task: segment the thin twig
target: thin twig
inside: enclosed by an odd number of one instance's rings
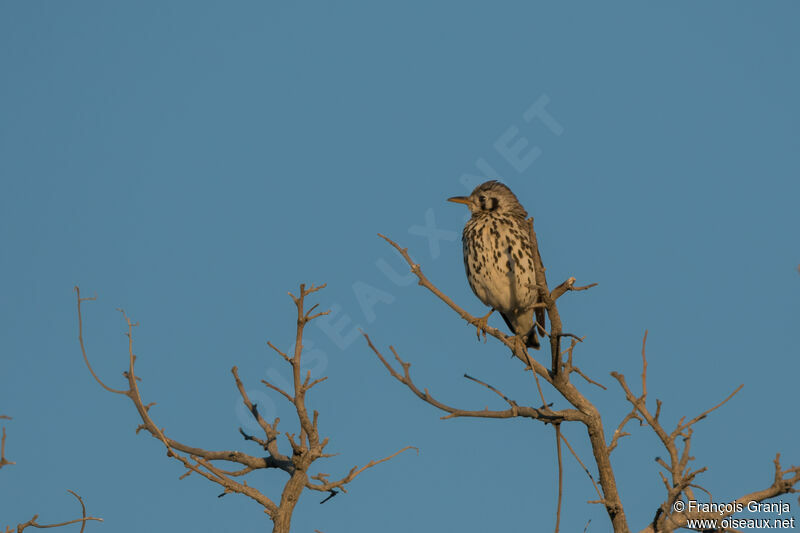
[[[602,499],[603,497],[602,493],[596,483],[591,473],[585,465],[581,460],[568,441],[562,432],[560,435],[562,439],[574,457],[583,469],[589,478],[591,482],[599,497]]]
[[[2,427],[2,437],[0,440],[0,468],[7,465],[13,465],[17,463],[8,460],[5,456],[6,436],[6,431],[5,427]],[[11,417],[5,417],[9,419]]]
[[[74,496],[77,499],[81,506],[82,512],[82,517],[80,518],[53,524],[40,524],[37,522],[38,514],[33,516],[29,521],[17,525],[17,533],[20,533],[28,527],[43,529],[48,528],[56,528],[78,523],[82,523],[80,533],[83,533],[87,521],[95,521],[102,522],[103,518],[93,517],[87,517],[85,505],[81,497],[73,491],[68,489],[68,492]]]
[[[493,386],[480,380],[469,375],[465,373],[464,376],[465,378],[482,385],[490,390],[494,392],[502,398],[513,407],[516,403],[508,398],[508,397]]]
[[[309,390],[327,378],[312,379],[310,371],[301,380],[301,362],[304,326],[327,312],[314,312],[316,305],[305,311],[305,297],[322,289],[325,285],[307,287],[301,283],[298,296],[290,294],[297,309],[296,333],[294,353],[290,356],[268,342],[268,346],[278,353],[292,368],[292,391],[285,390],[264,380],[265,385],[281,394],[292,404],[300,426],[299,440],[294,440],[294,434],[286,435],[293,449],[291,457],[281,453],[278,446],[278,417],[271,423],[266,421],[259,412],[257,405],[250,400],[235,365],[231,371],[243,403],[265,433],[263,438],[250,435],[240,428],[239,431],[246,441],[253,441],[268,453],[266,457],[254,456],[238,451],[215,451],[189,446],[166,436],[165,430],[154,423],[149,412],[153,403],[145,404],[142,399],[135,370],[136,357],[133,350],[133,327],[138,326],[120,309],[127,327],[128,347],[128,367],[124,374],[128,382],[128,390],[116,390],[105,385],[94,372],[87,357],[82,334],[82,302],[95,299],[81,298],[77,286],[79,340],[86,365],[92,375],[105,390],[127,396],[135,406],[142,422],[136,430],[144,430],[163,444],[168,456],[180,462],[187,471],[180,478],[195,473],[223,487],[222,496],[233,493],[243,494],[259,503],[274,523],[274,532],[285,533],[289,531],[292,512],[301,492],[307,488],[318,489],[308,482],[308,469],[315,460],[334,456],[324,452],[329,439],[320,437],[318,429],[318,411],[309,414],[305,399]],[[236,481],[259,469],[279,469],[290,475],[278,504],[245,481]],[[347,491],[344,486],[365,470],[390,459],[410,447],[406,447],[391,456],[371,462],[361,468],[353,468],[348,475],[332,484],[342,491]],[[241,467],[237,469],[219,468],[219,461],[238,463]],[[36,528],[35,519],[29,525]]]
[[[555,529],[555,533],[559,532],[562,502],[563,488],[563,469],[561,443],[561,435],[560,424],[554,424],[557,451],[558,471],[558,486],[557,509]]]
[[[82,334],[83,330],[81,304],[85,301],[97,301],[97,296],[89,298],[81,298],[79,286],[75,286],[74,289],[76,293],[77,297],[78,329],[78,337],[84,361],[91,374],[100,385],[107,391],[117,394],[127,395],[127,391],[115,389],[108,386],[97,376],[90,363],[87,355]]]

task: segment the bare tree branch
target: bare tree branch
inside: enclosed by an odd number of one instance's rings
[[[549,370],[530,356],[526,348],[517,337],[508,337],[495,328],[485,326],[485,333],[499,340],[508,347],[513,355],[554,387],[574,408],[556,411],[558,419],[553,419],[551,414],[531,408],[512,408],[505,411],[466,411],[449,406],[434,399],[426,391],[422,392],[414,385],[408,373],[409,363],[402,362],[395,352],[395,357],[404,369],[403,376],[393,369],[367,338],[369,345],[392,375],[404,384],[421,399],[450,414],[443,418],[466,416],[489,418],[513,418],[521,416],[546,422],[567,421],[579,421],[586,427],[592,447],[604,496],[602,500],[616,532],[627,533],[629,530],[617,488],[605,439],[601,416],[597,409],[568,379],[574,367],[561,364],[560,338],[572,334],[564,334],[556,300],[574,286],[574,279],[570,278],[557,291],[549,291],[535,232],[533,228],[533,220],[529,218],[529,230],[534,252],[534,264],[536,271],[537,289],[550,321],[551,369]],[[407,250],[384,235],[378,234],[403,256],[421,285],[429,290],[469,323],[475,326],[478,320],[460,307],[433,284],[423,273],[419,265],[412,260]],[[541,319],[537,316],[537,322],[542,326]]]
[[[446,419],[464,417],[487,418],[511,418],[518,417],[531,418],[551,423],[569,420],[581,420],[581,415],[578,411],[571,409],[555,411],[546,406],[539,408],[524,406],[519,406],[513,403],[509,409],[501,411],[481,410],[472,410],[457,408],[436,400],[427,389],[420,390],[410,376],[410,364],[402,360],[393,347],[389,347],[403,370],[403,374],[399,373],[385,358],[381,352],[376,348],[367,334],[362,332],[369,346],[393,377],[402,383],[418,397],[427,403],[449,414],[441,418]]]
[[[629,531],[614,477],[609,454],[618,447],[621,438],[631,435],[624,429],[633,419],[655,432],[667,452],[667,457],[655,460],[666,472],[659,472],[667,493],[666,499],[657,510],[651,524],[642,531],[669,532],[686,525],[690,518],[703,518],[702,513],[673,513],[672,504],[683,495],[693,499],[693,489],[708,491],[697,484],[696,479],[706,468],[691,469],[689,463],[695,459],[690,455],[693,426],[727,402],[741,390],[741,385],[720,403],[690,419],[682,418],[673,431],[667,432],[660,423],[662,402],[657,399],[654,414],[647,407],[647,382],[646,331],[642,343],[642,395],[634,395],[622,374],[615,372],[610,373],[619,383],[632,408],[616,427],[610,442],[606,444],[602,418],[598,410],[571,382],[570,376],[575,373],[591,384],[606,390],[604,386],[588,376],[574,364],[573,350],[583,338],[563,331],[557,300],[567,292],[587,290],[597,284],[575,287],[575,278],[571,277],[551,291],[548,287],[537,239],[530,219],[530,235],[534,250],[534,262],[540,303],[536,305],[536,323],[540,332],[550,339],[551,361],[549,369],[534,359],[516,337],[510,337],[487,325],[488,316],[477,318],[468,313],[434,285],[411,258],[407,250],[384,235],[378,234],[398,251],[406,261],[419,283],[452,309],[468,323],[478,327],[478,332],[495,338],[505,345],[516,359],[532,370],[543,405],[542,409],[520,406],[495,387],[470,376],[466,377],[497,394],[509,405],[509,409],[493,411],[461,409],[436,400],[427,389],[420,389],[411,379],[409,363],[401,359],[394,348],[389,346],[401,370],[397,370],[374,345],[369,337],[364,334],[369,346],[393,378],[402,383],[420,399],[446,413],[444,419],[458,417],[493,418],[527,418],[553,424],[560,429],[560,422],[581,422],[587,431],[599,477],[599,486],[562,434],[559,441],[563,440],[590,478],[600,498],[591,502],[604,505],[615,532],[624,533]],[[741,497],[737,502],[760,501],[783,494],[797,492],[800,481],[800,470],[796,466],[783,470],[777,456],[775,462],[775,479],[770,487]],[[574,409],[552,410],[545,401],[539,377],[556,389]],[[570,347],[561,352],[560,341],[564,336],[573,338]],[[550,320],[550,332],[545,327],[544,312]],[[556,513],[556,529],[559,524],[559,512]],[[559,464],[562,457],[557,449]]]
[[[668,433],[658,420],[662,404],[658,400],[656,413],[652,414],[647,407],[647,367],[646,348],[647,332],[645,332],[642,345],[642,394],[636,397],[627,384],[624,376],[616,372],[610,373],[619,383],[633,409],[623,420],[617,428],[609,449],[613,449],[621,437],[628,434],[621,431],[624,425],[632,419],[638,419],[641,425],[645,423],[656,433],[667,452],[668,459],[656,458],[656,462],[667,471],[667,476],[660,474],[668,496],[658,509],[651,524],[642,532],[669,532],[685,526],[691,519],[721,519],[729,515],[720,515],[720,513],[674,512],[673,505],[684,494],[690,499],[694,499],[692,491],[693,487],[710,493],[695,483],[696,477],[707,470],[706,466],[692,471],[687,464],[694,459],[690,454],[693,426],[709,414],[729,401],[743,388],[742,384],[722,401],[688,421],[683,417],[678,423],[673,431]],[[783,494],[797,492],[796,486],[800,481],[800,469],[793,467],[786,470],[781,469],[778,455],[775,460],[775,480],[769,488],[741,497],[735,501],[745,505],[751,501],[760,501]]]
[[[761,502],[781,495],[800,492],[796,487],[800,482],[800,466],[793,466],[783,470],[780,461],[780,454],[778,453],[773,461],[774,469],[774,481],[769,487],[743,495],[731,502],[734,509],[737,503],[745,508],[752,502]],[[720,520],[731,515],[733,512],[685,512],[668,514],[664,513],[645,528],[639,533],[652,533],[664,531],[672,531],[686,526],[689,520]],[[659,518],[661,522],[657,523]]]
[[[561,433],[560,424],[554,424],[555,431],[557,455],[558,469],[558,488],[557,505],[555,529],[555,533],[559,532],[561,514],[563,491],[563,468],[561,444]]]
[[[603,495],[594,478],[594,477],[580,458],[572,447],[569,442],[563,434],[564,433],[560,433],[561,438],[567,446],[570,451],[582,468],[589,478],[594,488],[601,500],[598,500],[598,502],[602,502]]]
[[[22,532],[26,527],[43,528],[55,528],[69,525],[81,522],[81,527],[80,532],[83,533],[87,521],[91,520],[96,521],[104,521],[100,518],[94,517],[87,517],[85,505],[81,497],[73,491],[68,489],[68,492],[74,496],[81,505],[82,513],[82,518],[54,524],[40,524],[36,522],[38,515],[34,515],[31,519],[24,523],[20,523],[15,527],[18,533]],[[2,429],[2,439],[0,443],[0,468],[6,465],[15,465],[15,462],[8,461],[5,456],[6,431],[4,426]],[[0,415],[0,419],[11,420],[12,418],[5,415]],[[7,526],[4,531],[8,533],[12,532],[11,526]]]
[[[360,468],[356,467],[338,481],[328,482],[323,473],[313,477],[308,471],[315,460],[333,456],[324,452],[329,439],[320,437],[318,426],[319,413],[315,410],[310,416],[306,404],[306,393],[327,378],[323,377],[312,381],[310,371],[302,380],[301,371],[304,327],[311,321],[328,313],[315,312],[316,304],[305,310],[305,298],[322,289],[326,285],[307,287],[301,284],[298,296],[289,293],[297,309],[295,344],[294,352],[290,356],[268,341],[268,346],[276,352],[292,367],[292,390],[285,390],[262,379],[264,385],[280,394],[292,404],[300,428],[299,441],[293,433],[284,433],[292,450],[290,454],[281,453],[277,439],[281,433],[277,429],[280,419],[269,422],[262,417],[257,406],[249,398],[235,365],[231,371],[243,403],[263,431],[263,437],[248,434],[239,427],[239,432],[245,440],[254,442],[267,452],[266,458],[232,450],[215,451],[188,445],[167,436],[165,430],[156,425],[150,414],[153,403],[145,404],[142,399],[135,370],[136,355],[133,350],[133,328],[138,326],[120,309],[127,327],[128,347],[128,369],[124,374],[128,386],[127,390],[113,389],[101,381],[90,365],[83,340],[82,303],[96,298],[81,298],[79,288],[75,288],[77,294],[79,339],[84,360],[91,374],[104,389],[110,392],[127,396],[134,405],[142,422],[136,431],[144,430],[163,444],[168,456],[182,463],[186,470],[181,479],[195,473],[224,488],[221,496],[233,493],[245,495],[260,504],[273,523],[273,533],[288,533],[294,508],[304,489],[332,491],[335,487],[346,493],[345,486],[364,471],[390,459],[412,447],[408,446],[385,458],[372,461]],[[260,469],[278,469],[290,476],[283,488],[279,501],[275,501],[245,481],[236,481]],[[240,468],[233,470],[219,466],[219,461],[239,464]],[[309,479],[320,479],[320,484],[311,483]]]
[[[82,511],[82,517],[80,518],[53,524],[39,524],[37,521],[39,514],[34,515],[31,519],[26,522],[18,524],[16,528],[17,533],[22,533],[26,528],[31,527],[41,529],[61,527],[77,523],[81,523],[80,533],[83,533],[87,521],[97,521],[102,522],[103,518],[91,517],[87,517],[85,505],[82,499],[78,494],[71,490],[67,490],[79,501]],[[12,529],[9,525],[6,529],[6,533],[11,533]]]
[[[6,459],[5,455],[6,435],[6,430],[4,426],[2,429],[2,437],[0,441],[0,468],[7,465],[13,465],[17,463],[10,461]],[[4,415],[3,418],[8,419],[12,419]]]
[[[366,470],[395,457],[406,450],[412,449],[419,453],[418,448],[411,446],[407,446],[392,454],[378,460],[373,460],[362,467],[354,466],[347,475],[337,481],[331,482],[327,481],[328,474],[320,474],[310,477],[321,482],[320,484],[315,484],[307,482],[306,487],[318,491],[330,491],[336,488],[340,488],[343,492],[347,492],[344,486]]]

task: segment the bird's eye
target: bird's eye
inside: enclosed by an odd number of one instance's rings
[[[486,197],[482,195],[478,197],[481,204],[485,203],[486,199]]]

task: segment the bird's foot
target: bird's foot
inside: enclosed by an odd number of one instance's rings
[[[514,348],[513,352],[511,356],[513,358],[515,354],[523,354],[527,352],[527,348],[526,337],[523,335],[514,335]]]
[[[483,317],[477,319],[471,323],[476,326],[476,334],[479,341],[483,333],[484,342],[486,342],[486,330],[488,326],[488,321],[489,317],[493,314],[495,310],[491,309],[488,314]]]

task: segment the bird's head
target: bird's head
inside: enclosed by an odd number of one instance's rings
[[[485,213],[509,214],[526,218],[527,213],[511,190],[505,185],[497,181],[493,180],[484,183],[475,188],[469,196],[460,196],[448,198],[448,201],[465,204],[470,210],[473,216],[479,215]]]

